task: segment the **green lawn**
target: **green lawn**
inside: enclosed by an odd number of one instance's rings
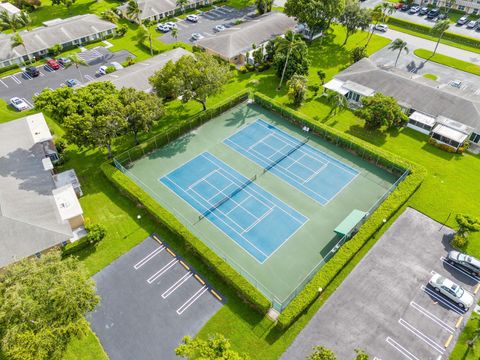
[[[429,79],[436,81],[438,79],[437,75],[428,73],[426,74],[424,74],[423,77]]]
[[[415,55],[424,59],[427,59],[431,57],[430,61],[431,61],[463,71],[471,73],[475,75],[480,76],[480,66],[469,62],[464,61],[437,53],[432,57],[433,52],[429,50],[423,49],[415,49],[414,52]]]
[[[474,337],[473,330],[480,328],[480,317],[478,314],[474,314],[467,323],[456,344],[450,356],[450,360],[476,360],[480,359],[480,344],[478,340],[473,348],[469,348],[466,342],[470,340]]]

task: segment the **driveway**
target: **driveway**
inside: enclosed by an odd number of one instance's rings
[[[478,279],[442,261],[450,249],[449,242],[454,232],[450,229],[411,208],[407,208],[334,293],[325,303],[282,356],[284,360],[305,359],[314,345],[323,345],[337,353],[338,359],[354,359],[354,349],[359,348],[363,349],[373,358],[384,360],[406,359],[413,360],[434,360],[447,359],[472,309],[466,313],[454,303],[439,295],[427,284],[432,274],[438,273],[449,278],[471,292],[478,291]]]
[[[256,8],[251,6],[243,9],[238,9],[227,6],[223,6],[217,7],[207,12],[204,12],[199,15],[199,21],[195,23],[185,20],[179,20],[176,22],[178,29],[178,35],[176,40],[172,37],[170,32],[165,34],[157,39],[166,43],[172,43],[177,41],[181,41],[187,43],[193,44],[196,42],[192,38],[192,33],[199,33],[204,37],[212,37],[217,34],[213,28],[217,25],[224,25],[226,28],[235,26],[236,20],[248,21],[251,15],[255,14]]]

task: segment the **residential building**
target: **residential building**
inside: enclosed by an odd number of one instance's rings
[[[340,93],[346,97],[353,108],[361,106],[361,101],[363,97],[373,96],[376,92],[394,97],[409,117],[408,127],[428,135],[433,139],[456,149],[468,139],[476,149],[480,144],[480,96],[473,93],[466,92],[448,85],[439,89],[437,83],[424,77],[393,68],[379,67],[366,57],[338,74],[329,82],[325,84],[326,88]]]
[[[452,9],[466,12],[472,14],[478,14],[480,11],[480,0],[455,0],[453,4]],[[445,7],[448,1],[446,0],[425,0],[421,1],[422,5],[432,5],[438,7]]]
[[[230,62],[240,65],[245,63],[248,58],[248,53],[252,48],[252,43],[258,47],[263,45],[268,41],[282,35],[287,31],[295,28],[296,21],[282,13],[274,11],[258,17],[253,20],[249,21],[225,30],[216,36],[202,39],[197,42],[197,46],[201,47],[208,52],[221,57]]]
[[[42,114],[40,113],[16,120],[0,124],[0,267],[4,266],[69,241],[73,241],[86,232],[83,226],[83,212],[73,186],[67,181],[60,182],[57,187],[52,174],[53,166],[50,159],[54,149],[52,136]],[[73,181],[78,181],[75,176]]]
[[[89,42],[103,39],[108,36],[114,34],[117,25],[101,19],[98,16],[91,14],[80,15],[64,19],[57,19],[49,21],[43,23],[43,26],[31,30],[19,32],[24,42],[24,46],[20,45],[12,48],[11,43],[12,34],[0,34],[0,67],[8,66],[25,62],[30,59],[44,56],[48,54],[48,49],[58,44],[63,48],[67,48],[84,44]]]
[[[174,15],[182,10],[181,8],[177,6],[177,0],[136,0],[138,4],[140,11],[139,19],[143,21],[147,20],[152,21],[157,21],[164,18],[169,17]],[[206,5],[216,2],[215,0],[189,0],[188,4],[182,9],[186,10],[194,8],[199,6]],[[118,7],[117,9],[119,13],[126,17],[127,13],[126,12],[128,4],[125,4]]]
[[[14,15],[21,12],[21,10],[12,4],[8,2],[3,2],[5,3],[0,3],[0,12],[6,11],[9,15]]]

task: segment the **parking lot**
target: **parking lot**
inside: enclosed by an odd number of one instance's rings
[[[401,359],[417,360],[432,359],[447,359],[473,307],[466,313],[459,306],[433,290],[428,281],[433,274],[437,273],[450,279],[472,293],[478,292],[478,279],[444,261],[450,249],[449,243],[454,231],[446,227],[411,208],[407,208],[322,307],[303,330],[283,356],[283,359],[304,359],[314,345],[322,345],[335,351],[339,359],[350,359],[354,357],[354,349],[359,348],[363,349],[372,357],[380,360]]]
[[[237,9],[227,6],[221,6],[200,14],[198,22],[196,23],[185,20],[179,20],[176,22],[178,30],[178,34],[177,39],[173,38],[170,31],[159,38],[159,40],[169,44],[177,41],[181,41],[187,43],[196,43],[192,38],[192,33],[198,33],[205,37],[211,37],[216,35],[214,28],[217,25],[223,25],[227,28],[235,26],[235,22],[238,20],[248,21],[250,19],[250,15],[255,14],[255,7],[249,7],[242,9]]]
[[[210,286],[186,261],[176,255],[155,233],[98,273],[94,277],[97,284],[97,291],[101,298],[101,304],[87,317],[111,360],[127,359],[150,360],[165,359],[176,359],[174,351],[185,335],[194,336],[207,321],[222,307],[225,300],[221,294]]]
[[[62,67],[56,71],[45,65],[37,67],[40,73],[37,77],[33,78],[24,72],[20,72],[13,75],[5,76],[0,79],[0,98],[4,100],[8,103],[10,98],[14,97],[18,97],[25,101],[29,106],[33,107],[32,98],[46,88],[56,89],[61,86],[66,86],[65,82],[70,79],[75,79],[80,83],[85,83],[95,79],[97,70],[100,66],[115,61],[120,63],[125,61],[128,57],[133,55],[127,51],[120,51],[113,53],[102,47],[100,47],[86,52],[85,57],[88,62],[87,65],[81,65],[77,68],[74,64],[67,67]],[[77,55],[82,55],[82,52]]]

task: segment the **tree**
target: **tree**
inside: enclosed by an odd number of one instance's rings
[[[132,21],[139,23],[139,19],[141,12],[137,2],[134,0],[128,0],[127,4],[126,13],[126,17]]]
[[[178,29],[177,27],[173,27],[171,30],[171,34],[172,38],[176,39],[174,40],[177,41],[178,37]]]
[[[119,16],[112,10],[110,9],[101,13],[101,15],[102,19],[108,21],[112,23],[117,24],[119,20]]]
[[[357,46],[359,47],[355,47],[351,52],[352,61],[355,63],[368,56],[367,54],[366,47],[362,46]]]
[[[337,360],[337,357],[334,352],[322,346],[316,346],[313,348],[314,352],[310,355],[305,358],[308,360]]]
[[[153,51],[152,36],[150,32],[146,26],[142,23],[141,22],[138,31],[137,38],[137,42],[139,45],[143,45],[148,38],[149,42],[150,55],[153,56]]]
[[[363,350],[359,349],[355,349],[355,353],[357,354],[354,360],[369,360],[370,358],[368,354]]]
[[[288,90],[288,96],[292,101],[295,106],[300,106],[304,100],[306,95],[307,89],[307,83],[308,81],[306,77],[302,75],[295,75],[287,82]]]
[[[434,50],[432,54],[425,62],[425,63],[428,61],[435,55],[439,45],[445,33],[449,28],[450,27],[450,23],[448,19],[444,20],[442,20],[436,23],[431,30],[432,34],[438,37]]]
[[[297,20],[298,23],[306,24],[309,32],[309,39],[312,40],[314,35],[329,28],[331,22],[334,18],[338,18],[343,12],[345,5],[345,0],[287,0],[285,4],[284,11],[286,15],[293,17]]]
[[[273,60],[277,70],[277,76],[280,72],[280,82],[278,86],[279,90],[282,86],[285,77],[287,79],[291,78],[294,74],[304,75],[308,75],[308,51],[305,42],[296,34],[292,31],[288,31],[284,37],[278,37],[276,41],[276,52]]]
[[[30,56],[27,50],[26,46],[22,37],[19,33],[15,33],[10,39],[11,43],[11,47],[12,49],[18,46],[22,46],[27,57],[29,64],[31,61]]]
[[[86,312],[92,311],[99,302],[99,298],[96,294],[94,281],[90,277],[86,269],[77,259],[69,257],[62,261],[60,251],[51,251],[38,258],[28,258],[6,268],[0,275],[0,333],[2,350],[8,359],[17,360],[33,360],[60,359],[67,345],[71,338],[80,336],[89,330],[89,325],[84,316]]]
[[[325,82],[326,77],[326,73],[322,70],[321,69],[317,71],[317,75],[321,83],[321,86],[323,86]]]
[[[70,11],[70,7],[77,1],[75,0],[52,0],[52,5],[62,5],[62,4],[66,7],[68,11]]]
[[[26,12],[21,12],[14,14],[9,14],[6,10],[0,11],[0,28],[3,30],[11,29],[16,34],[17,30],[30,24],[31,20],[29,16]]]
[[[187,55],[183,56],[175,63],[170,62],[162,69],[156,72],[149,80],[158,96],[164,99],[181,97],[182,102],[186,103],[191,100],[197,101],[203,106],[203,110],[206,111],[206,101],[208,97],[217,94],[222,91],[224,85],[228,82],[231,77],[229,65],[221,63],[211,55],[204,53],[197,53],[195,57]],[[170,87],[167,87],[163,81],[168,83]]]
[[[191,337],[187,336],[182,339],[182,342],[175,350],[176,355],[189,360],[197,359],[220,360],[249,360],[248,355],[240,354],[231,349],[231,345],[228,339],[226,339],[223,335],[218,334],[209,337],[208,340],[196,339],[198,338],[192,339]]]
[[[327,102],[330,107],[330,111],[328,115],[328,117],[330,117],[339,113],[348,108],[348,102],[346,98],[341,94],[337,92],[330,92],[327,97]]]
[[[394,67],[395,66],[396,67],[400,56],[403,50],[404,51],[408,54],[409,50],[407,47],[407,42],[406,42],[401,39],[397,38],[389,45],[389,49],[393,51],[398,51]]]
[[[106,231],[105,227],[99,224],[91,224],[88,220],[88,223],[86,220],[85,228],[88,232],[86,236],[86,241],[90,243],[91,245],[96,246],[102,240],[103,240],[106,235]]]
[[[393,97],[387,96],[377,92],[375,95],[368,97],[362,97],[362,108],[357,111],[358,116],[365,120],[365,127],[371,129],[378,129],[383,126],[390,128],[394,126],[400,126],[408,121],[408,116],[403,112],[401,108]]]
[[[257,11],[260,14],[264,14],[271,11],[272,9],[273,4],[273,0],[255,0]]]
[[[476,343],[480,338],[480,317],[477,317],[476,319],[477,321],[476,328],[471,331],[472,338],[467,341],[467,345],[470,349],[474,347]]]
[[[375,30],[375,26],[380,22],[383,17],[383,12],[382,5],[379,4],[374,7],[375,8],[370,11],[370,17],[373,23],[370,27],[369,37],[368,35],[367,41],[364,47],[366,49],[368,46],[373,36]]]
[[[185,7],[189,4],[189,0],[176,0],[176,6],[180,8],[182,13],[185,11]]]
[[[357,32],[359,29],[363,30],[367,29],[371,21],[371,12],[367,9],[360,7],[358,0],[347,0],[344,12],[339,16],[339,21],[344,27],[346,32],[346,36],[344,42],[342,46],[346,44],[350,36]]]
[[[127,123],[127,131],[134,133],[135,143],[139,144],[138,136],[139,132],[149,132],[154,125],[164,114],[164,108],[161,99],[153,94],[149,94],[132,88],[122,88],[119,94],[119,98],[124,107],[124,111]]]
[[[380,4],[380,8],[382,13],[382,22],[386,23],[388,19],[389,16],[393,14],[396,10],[394,5],[395,4],[387,1],[385,1]]]

